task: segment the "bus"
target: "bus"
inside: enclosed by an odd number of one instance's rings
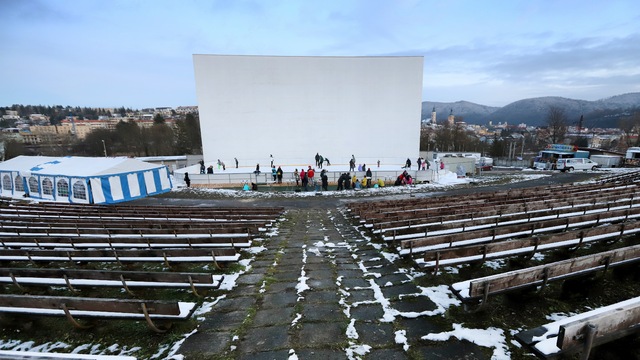
[[[545,149],[540,151],[533,161],[533,168],[543,170],[551,170],[556,168],[555,164],[557,164],[558,159],[573,158],[589,158],[589,151],[578,150],[578,147],[574,145],[554,144],[548,144]]]

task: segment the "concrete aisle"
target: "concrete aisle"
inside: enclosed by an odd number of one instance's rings
[[[428,317],[408,317],[399,315],[435,310],[435,305],[411,282],[409,277],[381,255],[380,251],[359,233],[339,209],[291,209],[285,214],[286,220],[279,223],[279,233],[264,242],[266,250],[256,255],[250,270],[239,277],[235,288],[213,307],[195,333],[184,342],[178,353],[185,355],[185,360],[206,359],[287,359],[293,355],[299,359],[373,359],[448,358],[485,359],[488,354],[468,342],[439,343],[437,347],[430,346],[419,338],[430,332],[444,331],[432,323]],[[396,331],[400,334],[400,344],[396,342]]]

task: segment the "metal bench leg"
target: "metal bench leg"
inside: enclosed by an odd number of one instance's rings
[[[64,302],[61,306],[67,318],[74,326],[75,327],[79,329],[88,329],[92,327],[92,325],[84,325],[80,324],[77,320],[74,319],[66,305]]]
[[[129,289],[128,285],[127,285],[123,275],[120,275],[120,279],[123,285],[123,287],[128,294],[132,296],[135,296],[133,292]]]
[[[216,269],[220,270],[222,269],[220,265],[218,263],[216,259],[216,256],[214,250],[212,250],[211,253],[213,260],[214,265],[216,268]]]
[[[586,330],[584,348],[582,355],[580,358],[582,360],[588,360],[590,355],[590,353],[597,330],[597,326],[590,323],[589,322],[586,326]]]
[[[145,303],[141,303],[143,313],[145,317],[145,319],[150,329],[151,329],[155,332],[160,333],[164,333],[169,329],[170,329],[171,325],[170,323],[165,327],[159,327],[155,325],[155,324],[150,318],[147,307]]]
[[[13,273],[10,273],[10,276],[12,280],[14,285],[18,287],[20,290],[24,291],[24,288],[18,283],[16,278],[15,277]]]
[[[542,292],[545,288],[548,282],[549,276],[549,268],[545,267],[543,270],[543,282],[539,290],[538,289],[538,293]]]
[[[198,292],[196,288],[195,287],[194,283],[191,276],[188,277],[190,286],[193,293],[196,297],[202,297]]]
[[[71,284],[69,278],[68,280],[68,276],[66,274],[64,275],[63,276],[67,286],[68,287],[70,291],[75,293],[78,292]]]

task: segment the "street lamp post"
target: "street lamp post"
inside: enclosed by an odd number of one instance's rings
[[[106,145],[104,140],[101,140],[103,145],[104,155],[106,158],[107,156],[107,152]]]

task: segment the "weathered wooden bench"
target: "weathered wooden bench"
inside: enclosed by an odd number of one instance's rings
[[[631,221],[640,217],[640,207],[636,208],[616,210],[607,212],[567,217],[556,219],[544,220],[528,223],[492,227],[484,229],[464,231],[464,228],[450,230],[443,234],[401,241],[399,251],[400,255],[406,255],[445,248],[450,248],[472,244],[488,243],[503,239],[527,236],[532,236],[536,234],[566,231],[573,229],[587,228],[609,223],[618,223]]]
[[[0,313],[7,313],[29,315],[65,316],[75,326],[79,328],[86,328],[91,326],[81,324],[76,318],[145,320],[150,328],[154,331],[161,333],[169,329],[167,325],[157,326],[155,321],[187,320],[196,308],[196,303],[190,302],[161,301],[155,300],[121,299],[94,298],[48,296],[15,295],[0,294]]]
[[[478,227],[495,222],[516,224],[515,223],[529,222],[537,220],[555,218],[620,209],[636,207],[640,207],[640,202],[630,199],[628,195],[617,195],[601,199],[595,205],[592,200],[584,203],[567,203],[563,206],[556,202],[549,204],[529,204],[518,207],[500,208],[482,208],[474,211],[452,214],[440,214],[436,216],[423,217],[393,221],[379,222],[371,225],[373,233],[381,234],[385,240],[391,240],[401,238],[417,237],[422,235],[426,236],[431,231],[450,228],[461,225],[468,228]]]
[[[461,219],[466,215],[470,218],[477,218],[488,215],[482,215],[483,212],[489,212],[495,215],[534,211],[539,210],[566,208],[600,204],[627,199],[635,197],[633,189],[622,189],[603,193],[597,196],[590,194],[581,194],[570,197],[536,197],[514,201],[504,201],[497,203],[486,202],[470,206],[461,202],[452,204],[445,207],[438,207],[426,209],[413,209],[400,212],[389,212],[365,217],[361,222],[375,229],[393,227],[393,223],[401,223],[407,220],[412,220],[415,224],[421,219],[439,218],[445,216],[456,216]],[[457,219],[445,217],[443,221]]]
[[[615,239],[640,232],[640,221],[631,222],[565,232],[543,236],[529,237],[521,239],[515,239],[486,244],[465,246],[427,251],[420,259],[414,259],[417,265],[424,268],[433,268],[436,274],[440,266],[452,265],[475,262],[483,262],[487,260],[520,255],[527,255],[532,256],[539,251],[569,247],[579,247],[585,243]]]
[[[158,249],[175,248],[211,248],[220,247],[247,248],[251,246],[252,240],[248,236],[228,237],[129,237],[120,236],[116,238],[112,238],[101,236],[84,235],[79,237],[77,236],[0,236],[0,246],[9,249],[28,248],[51,249],[73,249],[77,250],[106,248],[111,249],[152,248]]]
[[[12,213],[16,216],[26,215],[30,216],[41,215],[45,217],[74,217],[84,218],[88,217],[107,218],[136,218],[169,220],[174,219],[207,219],[214,220],[254,218],[275,219],[283,213],[284,209],[280,207],[268,208],[250,208],[246,207],[236,208],[177,207],[165,206],[159,207],[121,206],[117,207],[113,206],[91,205],[87,204],[79,205],[52,203],[27,204],[23,203],[12,203],[0,207],[0,211],[8,214]]]
[[[548,282],[563,280],[575,276],[579,276],[614,267],[640,261],[640,245],[631,246],[546,264],[512,271],[490,276],[482,277],[456,283],[449,285],[452,291],[463,303],[476,303],[481,300],[481,305],[485,305],[489,296],[523,288],[535,287],[540,286],[542,290]]]
[[[55,359],[74,360],[136,360],[137,358],[132,356],[116,355],[102,355],[88,354],[66,353],[39,352],[31,351],[5,350],[0,350],[0,359],[11,360],[51,360]]]
[[[251,228],[243,227],[217,228],[195,229],[172,229],[130,228],[118,228],[114,227],[106,228],[58,227],[27,227],[8,225],[0,225],[0,236],[75,236],[80,237],[86,235],[102,235],[106,237],[116,238],[120,236],[129,237],[133,236],[148,237],[169,237],[173,238],[180,237],[227,237],[250,236],[255,232]]]
[[[205,262],[213,262],[218,268],[218,263],[225,262],[237,262],[241,256],[232,248],[215,248],[213,249],[156,249],[134,250],[54,250],[0,249],[0,261],[57,262],[115,262],[119,263],[146,262],[161,262],[168,266],[172,263]]]
[[[624,191],[629,192],[636,188],[636,184],[620,185],[613,184],[607,185],[592,184],[579,186],[572,185],[571,187],[562,186],[528,189],[519,191],[515,190],[481,193],[477,194],[473,198],[454,196],[445,196],[426,199],[408,199],[377,202],[356,203],[347,205],[355,217],[372,218],[389,216],[395,213],[407,212],[412,213],[428,210],[449,210],[453,208],[460,208],[482,206],[506,205],[534,201],[562,201],[566,199],[575,199],[587,196],[592,198],[601,196],[613,191]]]
[[[190,288],[195,295],[199,296],[198,289],[218,289],[224,275],[214,275],[206,273],[164,272],[97,270],[64,269],[56,268],[0,268],[0,283],[12,284],[21,289],[31,286],[66,286],[69,290],[74,291],[79,287],[121,287],[133,296],[132,288]]]
[[[541,359],[554,359],[578,352],[582,353],[581,359],[588,359],[591,349],[596,346],[621,338],[630,334],[637,333],[640,329],[640,297],[634,298],[546,324],[534,329],[523,331],[515,335],[517,341],[529,349]]]

